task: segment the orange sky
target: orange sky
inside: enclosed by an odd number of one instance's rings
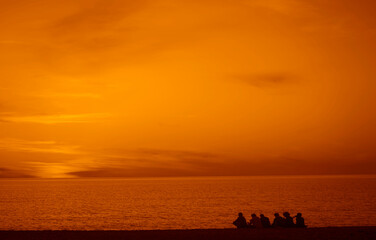
[[[313,174],[345,174],[376,173],[376,67],[376,5],[375,1],[325,0],[195,0],[179,1],[167,0],[139,1],[117,0],[0,0],[0,177],[124,177],[211,175]]]

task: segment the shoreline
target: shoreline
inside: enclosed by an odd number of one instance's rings
[[[198,229],[176,230],[93,230],[41,230],[29,230],[25,231],[11,230],[0,230],[0,239],[5,240],[18,240],[22,239],[39,240],[50,239],[63,240],[68,239],[72,240],[85,239],[99,240],[110,239],[133,239],[137,240],[146,239],[178,239],[182,240],[189,239],[217,240],[228,239],[272,239],[276,240],[291,239],[307,240],[314,239],[376,239],[376,226],[358,226],[354,227],[332,227],[310,228],[291,228],[245,229]]]

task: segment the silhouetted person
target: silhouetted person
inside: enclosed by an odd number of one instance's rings
[[[251,217],[249,225],[251,228],[262,228],[262,224],[260,218],[255,215],[257,214],[253,214],[251,215],[252,219]]]
[[[274,216],[275,216],[272,226],[275,227],[283,227],[284,223],[283,225],[284,221],[283,218],[277,213],[275,213]]]
[[[297,213],[296,217],[295,215],[296,221],[296,222],[295,226],[300,228],[304,228],[308,226],[305,225],[304,219],[305,218],[303,218],[301,213]]]
[[[293,219],[288,212],[284,212],[283,215],[285,217],[283,222],[285,223],[283,223],[284,227],[290,228],[288,227],[294,227],[295,225],[293,221]]]
[[[246,228],[247,226],[247,222],[242,213],[240,213],[239,212],[238,217],[233,223],[237,228]]]
[[[263,214],[260,214],[260,217],[261,223],[264,229],[265,228],[270,228],[271,226],[269,218],[264,216]]]

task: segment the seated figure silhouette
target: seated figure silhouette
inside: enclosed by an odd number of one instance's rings
[[[238,218],[232,223],[238,228],[246,228],[247,226],[247,222],[242,213],[240,213],[242,212],[238,213]]]
[[[251,218],[249,223],[249,227],[254,228],[262,228],[262,224],[260,218],[256,216],[257,215],[253,213],[251,216],[253,218]]]
[[[284,227],[290,228],[288,227],[294,227],[295,225],[293,221],[293,219],[290,215],[290,213],[286,212],[284,212],[283,215],[285,217],[283,222],[285,223],[283,223]]]
[[[303,218],[301,213],[297,213],[296,217],[295,215],[296,221],[295,227],[303,228],[307,227],[305,224],[304,219],[305,218]]]
[[[263,228],[267,228],[271,227],[270,221],[269,218],[264,216],[264,214],[260,214],[260,217],[261,223],[263,227]]]
[[[275,213],[274,215],[275,217],[273,222],[272,227],[282,227],[284,226],[284,222],[283,218],[278,214],[280,213]]]

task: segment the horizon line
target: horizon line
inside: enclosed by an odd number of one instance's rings
[[[263,178],[267,177],[276,178],[280,177],[281,178],[299,178],[299,177],[303,178],[310,177],[320,178],[330,177],[334,178],[339,177],[362,177],[367,178],[369,177],[376,178],[376,173],[372,174],[288,174],[282,175],[284,174],[268,175],[203,175],[181,176],[145,176],[139,177],[135,176],[121,177],[61,177],[57,178],[49,177],[51,178],[43,177],[0,177],[0,181],[3,180],[67,180],[90,179],[163,179],[184,178],[232,178],[236,177],[240,178],[249,177],[258,177]]]

